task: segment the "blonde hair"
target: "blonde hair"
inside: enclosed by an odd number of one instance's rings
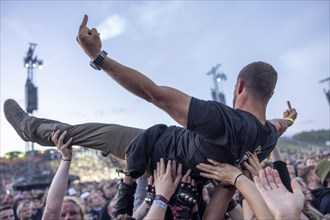
[[[88,220],[88,218],[86,214],[83,206],[79,198],[72,196],[65,196],[63,200],[63,204],[65,202],[70,202],[74,204],[79,207],[79,213],[82,219],[84,220]]]
[[[25,206],[29,206],[30,209],[30,202],[27,200],[22,200],[24,201],[20,202],[16,209],[17,216],[19,217],[20,213],[24,207]]]

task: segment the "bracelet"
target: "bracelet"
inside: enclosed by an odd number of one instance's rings
[[[242,174],[243,176],[243,173],[239,173],[241,174],[237,175],[234,181],[234,185],[233,183],[234,187],[236,187],[237,180]]]
[[[154,200],[159,200],[163,202],[167,205],[169,204],[169,201],[163,196],[158,194],[158,196],[157,194],[154,198]]]
[[[168,206],[166,203],[160,200],[154,200],[152,204],[153,205],[159,206],[160,207],[166,210]]]
[[[227,212],[229,212],[233,210],[238,204],[233,198],[228,204],[226,211]]]
[[[233,190],[236,188],[232,185],[227,184],[223,184],[223,188],[230,189],[228,190]]]
[[[283,119],[286,120],[292,123],[294,123],[294,119],[290,118],[291,117],[287,117]]]
[[[71,161],[71,159],[62,159],[62,161]]]

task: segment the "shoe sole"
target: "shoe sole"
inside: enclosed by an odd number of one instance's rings
[[[22,130],[19,121],[19,124],[17,124],[11,121],[11,119],[12,119],[16,120],[15,116],[11,113],[12,109],[17,108],[17,107],[22,109],[24,111],[15,100],[11,99],[9,99],[5,101],[4,106],[4,113],[7,120],[12,126],[20,137],[25,141],[29,141],[28,139],[23,136]]]

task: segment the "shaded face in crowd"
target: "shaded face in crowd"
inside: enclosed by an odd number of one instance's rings
[[[105,200],[99,193],[94,192],[94,193],[91,194],[89,198],[89,202],[90,200],[89,205],[92,207],[99,207],[104,205],[106,201]]]
[[[316,160],[314,159],[307,159],[306,164],[306,166],[315,165],[317,164]]]
[[[0,220],[12,220],[16,219],[14,217],[14,213],[13,209],[6,209],[8,210],[4,210],[0,212]]]
[[[295,168],[291,165],[287,165],[287,167],[290,177],[290,179],[292,179],[296,177],[295,170]]]
[[[18,214],[17,212],[17,216],[20,218],[27,219],[31,217],[32,215],[31,206],[30,208],[30,203],[28,202],[23,202],[24,204],[22,208]]]
[[[75,204],[71,202],[63,202],[62,206],[61,215],[61,219],[64,220],[82,220],[80,213],[80,207]]]
[[[111,200],[111,201],[108,206],[108,215],[112,217],[114,217],[115,207],[117,201],[118,200],[115,199]]]

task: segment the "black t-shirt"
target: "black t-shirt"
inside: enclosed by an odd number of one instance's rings
[[[240,162],[247,151],[254,152],[258,147],[262,149],[258,155],[259,160],[264,160],[271,152],[276,145],[277,137],[277,133],[275,128],[271,123],[267,122],[265,126],[260,123],[256,117],[249,113],[241,110],[236,110],[215,101],[205,101],[194,98],[192,98],[189,109],[187,129],[181,127],[175,126],[156,125],[148,129],[132,143],[129,155],[129,173],[132,169],[136,170],[143,166],[147,165],[150,174],[156,167],[156,163],[162,158],[166,160],[174,159],[178,162],[183,164],[184,170],[192,169],[191,177],[195,178],[199,177],[199,171],[195,166],[200,163],[207,163],[207,159],[209,158],[219,162],[235,164]]]
[[[310,204],[323,214],[329,214],[330,212],[330,189],[322,187],[317,189],[311,190],[311,192],[313,196],[313,198]]]

